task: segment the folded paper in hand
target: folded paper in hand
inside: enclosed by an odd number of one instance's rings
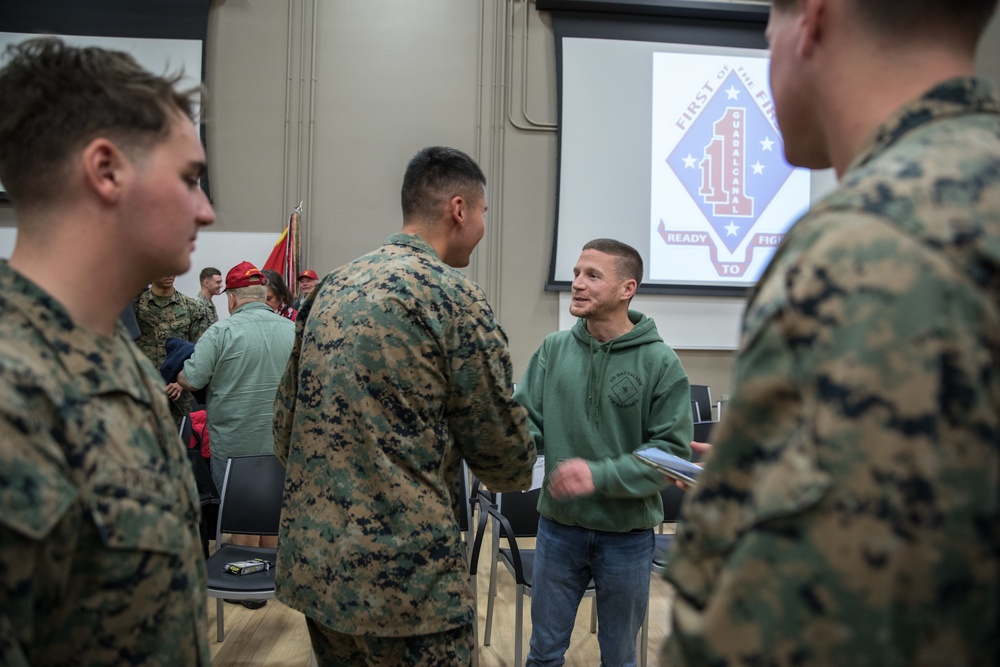
[[[699,466],[686,460],[656,448],[647,448],[633,453],[634,457],[643,463],[660,471],[669,477],[690,484],[695,484],[701,471]]]

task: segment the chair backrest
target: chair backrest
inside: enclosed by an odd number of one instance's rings
[[[187,454],[195,479],[199,495],[202,501],[213,499],[219,499],[220,495],[211,474],[208,462],[201,454],[200,449],[188,449]]]
[[[691,384],[690,388],[691,402],[697,404],[697,414],[695,414],[695,421],[711,421],[713,417],[710,390],[707,385],[699,385]]]
[[[685,493],[683,489],[675,485],[671,484],[660,491],[664,510],[664,517],[663,522],[668,523],[675,523],[679,522],[681,515],[681,510]]]
[[[277,535],[282,504],[285,470],[279,460],[273,455],[256,455],[228,459],[222,492],[217,531],[217,535],[224,533],[262,535]]]
[[[497,494],[496,501],[499,512],[508,520],[514,537],[531,537],[537,534],[539,518],[537,506],[540,489],[535,489],[530,491],[522,492],[503,493]]]
[[[716,421],[703,421],[694,423],[693,438],[695,441],[711,443],[711,435],[713,428],[719,423]]]

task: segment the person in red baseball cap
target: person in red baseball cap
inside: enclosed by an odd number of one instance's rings
[[[297,280],[298,284],[298,294],[296,300],[291,306],[297,310],[301,307],[303,301],[319,282],[317,273],[312,269],[302,271],[299,275]]]
[[[262,285],[266,282],[262,272],[251,263],[247,261],[243,261],[235,266],[227,273],[224,292],[234,289],[256,285]]]

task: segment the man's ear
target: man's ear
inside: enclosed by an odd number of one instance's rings
[[[116,201],[121,195],[124,184],[126,172],[130,165],[129,160],[119,148],[108,139],[99,137],[93,140],[83,149],[81,156],[85,185],[102,199],[110,203]]]
[[[466,200],[460,195],[454,195],[449,199],[447,204],[448,212],[454,222],[463,225],[466,220],[468,206]]]
[[[622,295],[626,300],[631,299],[634,295],[637,289],[637,284],[636,280],[630,278],[623,283],[622,290]]]
[[[802,7],[797,18],[799,30],[799,37],[797,48],[798,56],[810,56],[819,43],[825,36],[825,22],[828,16],[827,0],[801,0]]]

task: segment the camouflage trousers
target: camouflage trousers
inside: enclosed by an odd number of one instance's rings
[[[439,633],[404,637],[382,637],[344,634],[331,629],[307,617],[306,622],[318,667],[466,667],[471,664],[472,652],[474,648],[474,632],[471,624]]]

